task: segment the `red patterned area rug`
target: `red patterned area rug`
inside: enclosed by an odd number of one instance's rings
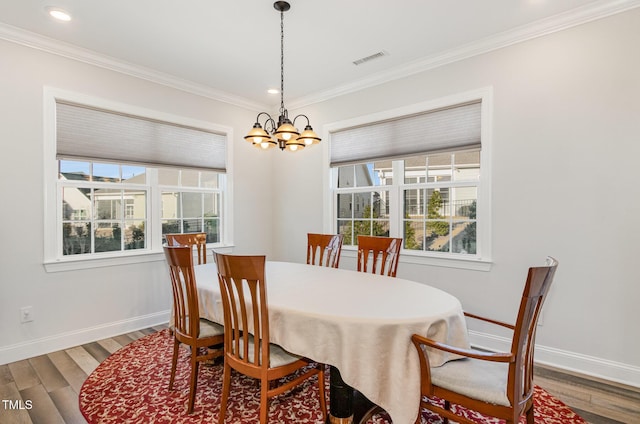
[[[79,396],[80,410],[90,424],[115,423],[217,423],[222,382],[222,365],[200,366],[194,413],[190,415],[186,414],[186,405],[188,394],[188,350],[182,347],[173,391],[168,391],[172,346],[172,337],[166,329],[133,342],[113,354],[100,364],[84,383]],[[311,379],[301,386],[271,400],[269,416],[270,423],[284,424],[323,423],[319,407],[316,383]],[[236,374],[232,378],[231,392],[225,424],[252,424],[258,422],[259,390],[255,380]],[[535,398],[535,422],[546,424],[587,424],[564,404],[536,386]],[[465,410],[467,416],[481,424],[492,424],[501,422]],[[438,416],[424,410],[422,424],[437,424],[442,422]],[[384,414],[373,416],[368,424],[390,424],[391,420]]]

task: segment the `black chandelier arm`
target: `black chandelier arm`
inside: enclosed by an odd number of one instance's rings
[[[268,132],[272,133],[275,131],[276,127],[276,123],[275,121],[269,113],[265,112],[261,112],[257,115],[256,120],[256,124],[262,127]],[[264,116],[263,115],[267,117],[264,121],[265,122],[261,125],[259,120],[261,116]],[[270,127],[269,129],[269,125],[270,123]]]
[[[265,131],[270,132],[268,133],[273,134],[277,128],[275,120],[269,115],[267,114],[269,117],[266,121],[265,119],[264,127]],[[270,127],[269,125],[270,123]]]
[[[274,121],[273,120],[270,114],[266,112],[261,112],[257,115],[256,119],[256,123],[259,123],[259,120],[262,115],[265,115],[269,118],[265,120],[265,124],[270,120]]]
[[[295,127],[295,122],[299,117],[303,117],[305,118],[307,122],[307,126],[310,126],[310,122],[309,118],[306,115],[302,114],[298,114],[293,120],[293,124]]]

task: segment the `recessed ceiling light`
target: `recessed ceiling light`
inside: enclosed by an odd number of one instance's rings
[[[48,14],[52,17],[58,20],[62,21],[67,22],[71,20],[71,15],[67,12],[59,8],[50,6],[46,8]]]
[[[278,94],[279,92],[279,90],[277,89],[268,89],[267,93],[268,92],[270,94]]]

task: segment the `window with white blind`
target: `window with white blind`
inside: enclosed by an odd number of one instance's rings
[[[45,263],[75,262],[130,257],[139,259],[141,254],[160,253],[165,233],[206,232],[209,245],[220,246],[230,243],[226,218],[229,213],[227,155],[229,129],[211,124],[107,102],[52,90],[45,98],[47,112],[45,144],[47,200],[45,222]]]
[[[435,264],[485,269],[485,265],[475,266],[469,263],[488,264],[490,260],[490,182],[490,89],[475,92],[329,125],[329,192],[327,212],[330,216],[329,231],[344,234],[344,245],[346,250],[357,245],[357,235],[403,237],[403,257]]]

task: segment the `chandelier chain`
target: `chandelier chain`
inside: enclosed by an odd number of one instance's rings
[[[281,98],[280,115],[284,115],[285,110],[284,103],[284,12],[282,11],[280,12],[281,16],[281,82]]]

